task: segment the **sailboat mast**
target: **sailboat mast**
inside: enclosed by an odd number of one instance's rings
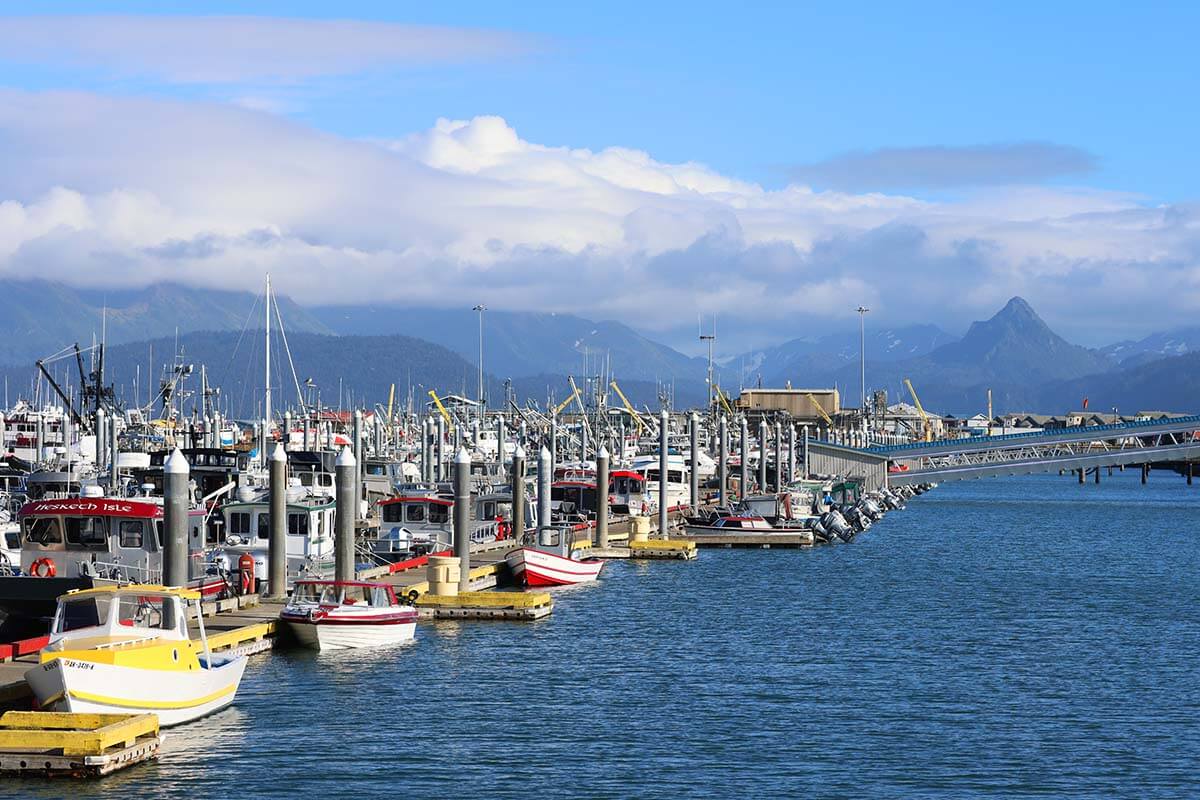
[[[265,387],[264,416],[266,428],[264,432],[264,442],[269,431],[271,420],[271,341],[270,337],[271,323],[271,288],[269,272],[266,276],[265,299]]]

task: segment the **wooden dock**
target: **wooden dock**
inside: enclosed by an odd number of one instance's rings
[[[157,757],[162,741],[157,714],[89,714],[7,711],[0,718],[0,775],[33,775],[49,777],[90,777],[103,775]]]
[[[814,545],[814,539],[811,532],[786,533],[766,533],[740,532],[724,534],[702,534],[690,535],[680,534],[679,538],[693,543],[698,547],[751,548],[769,549],[774,547],[785,548],[809,547]]]

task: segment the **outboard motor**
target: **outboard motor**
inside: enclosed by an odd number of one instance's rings
[[[839,540],[846,542],[851,541],[854,535],[854,530],[843,515],[835,509],[828,512],[822,519],[823,525],[831,537],[829,541]]]
[[[865,498],[856,506],[856,510],[860,511],[869,521],[877,521],[883,518],[885,512],[876,501],[870,498]]]

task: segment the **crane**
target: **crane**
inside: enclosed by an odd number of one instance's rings
[[[828,426],[833,427],[834,423],[832,419],[823,408],[818,399],[811,393],[807,393],[806,396],[814,406],[819,414]]]
[[[923,441],[928,442],[932,440],[932,426],[928,416],[921,403],[913,385],[909,379],[905,377],[904,382],[913,399],[917,410],[922,420],[923,428]]]
[[[429,390],[428,394],[432,399],[438,409],[444,418],[448,427],[452,427],[453,423],[449,413],[434,390]]]
[[[642,421],[641,416],[632,405],[620,388],[614,379],[610,384],[622,401],[627,411],[636,423],[638,427],[638,434],[640,435],[645,426],[644,422]]]

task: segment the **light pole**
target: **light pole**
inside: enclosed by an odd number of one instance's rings
[[[860,411],[863,417],[865,423],[866,416],[865,367],[865,314],[871,309],[860,305],[856,310],[860,317],[860,376],[861,384]]]
[[[708,365],[707,374],[708,396],[708,410],[711,414],[713,410],[713,347],[716,339],[715,322],[715,315],[714,317],[712,334],[708,335],[700,333],[699,340],[708,343]]]
[[[484,417],[484,380],[483,351],[483,313],[486,309],[486,305],[478,304],[472,310],[478,313],[479,323],[479,355],[478,378],[478,396],[480,407],[480,417]]]

